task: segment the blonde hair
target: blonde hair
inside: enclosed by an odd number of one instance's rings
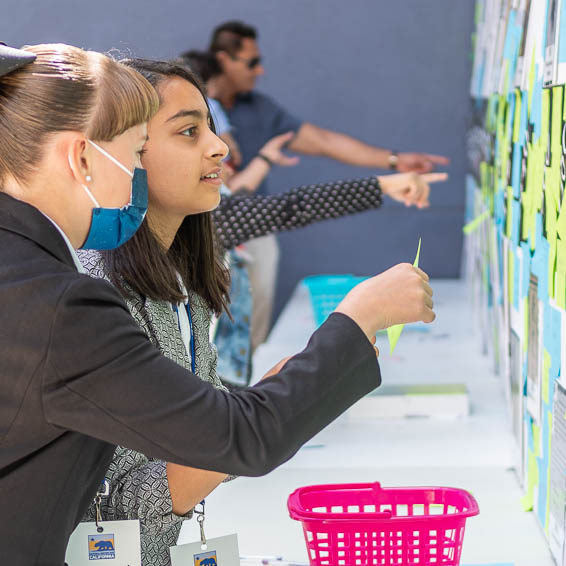
[[[94,141],[109,141],[131,127],[148,121],[159,108],[158,95],[148,81],[137,72],[99,53],[63,44],[43,44],[23,48],[37,55],[36,60],[0,78],[0,185],[8,175],[23,184],[35,172],[42,158],[42,147],[50,134],[63,131],[80,131]]]

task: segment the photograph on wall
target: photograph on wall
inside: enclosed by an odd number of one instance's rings
[[[556,380],[554,398],[550,474],[549,507],[549,541],[551,552],[559,565],[562,557],[565,535],[566,477],[566,420],[564,416],[566,412],[566,389]]]
[[[561,0],[548,0],[547,18],[546,27],[545,61],[544,66],[544,85],[556,84],[557,75],[556,77],[558,57],[557,58],[558,42],[558,35],[559,27],[558,23],[560,16],[560,8]]]
[[[540,343],[539,331],[542,315],[538,298],[538,277],[531,273],[529,282],[528,297],[528,335],[527,358],[527,409],[529,413],[536,422],[540,424],[541,398]]]
[[[523,25],[523,31],[519,49],[515,78],[515,82],[514,86],[517,88],[521,88],[522,83],[524,60],[526,41],[526,23],[528,22],[531,3],[531,0],[521,0],[519,10]]]
[[[525,43],[521,89],[529,91],[531,80],[531,70],[535,70],[534,82],[542,80],[544,67],[544,41],[546,9],[547,0],[539,0],[531,2],[527,24],[525,31],[526,38]]]
[[[557,23],[558,33],[557,31],[556,68],[556,84],[566,84],[566,1],[560,0],[559,17]]]
[[[522,485],[524,480],[523,453],[522,455],[523,439],[523,404],[522,345],[519,335],[512,329],[510,335],[510,376],[511,408],[512,430],[516,445],[517,474]]]

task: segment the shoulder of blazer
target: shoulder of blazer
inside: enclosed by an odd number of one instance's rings
[[[0,191],[0,230],[14,233],[34,242],[62,262],[74,267],[74,263],[66,244],[58,230],[48,218],[36,208],[29,204],[18,200]]]

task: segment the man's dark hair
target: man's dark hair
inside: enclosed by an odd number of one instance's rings
[[[242,39],[247,38],[256,40],[258,36],[257,30],[252,26],[248,25],[241,21],[228,21],[216,27],[213,31],[209,48],[210,53],[215,53],[224,51],[233,56],[242,48]]]
[[[118,248],[101,252],[111,281],[125,297],[129,296],[128,286],[143,297],[176,303],[185,299],[178,282],[177,273],[181,276],[187,290],[197,293],[205,300],[210,308],[218,315],[224,310],[228,311],[230,276],[224,264],[222,252],[217,242],[215,229],[211,212],[185,216],[169,250],[162,246],[150,228],[146,217],[137,233],[123,245]],[[141,59],[127,59],[120,62],[144,76],[156,90],[162,104],[161,88],[169,79],[180,78],[191,84],[199,91],[207,105],[205,91],[198,78],[187,69],[167,62]],[[214,132],[214,125],[212,121],[211,128]]]
[[[180,54],[179,58],[174,62],[183,66],[188,66],[191,71],[200,77],[201,80],[205,83],[209,81],[212,78],[221,74],[222,72],[220,65],[215,55],[209,52],[194,50],[190,50]]]

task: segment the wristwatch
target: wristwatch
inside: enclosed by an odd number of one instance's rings
[[[388,158],[389,169],[396,170],[398,165],[399,157],[398,152],[394,150],[392,150]]]
[[[263,160],[271,167],[273,166],[273,162],[270,158],[265,155],[261,153],[259,153],[258,152],[257,157],[262,159]]]

